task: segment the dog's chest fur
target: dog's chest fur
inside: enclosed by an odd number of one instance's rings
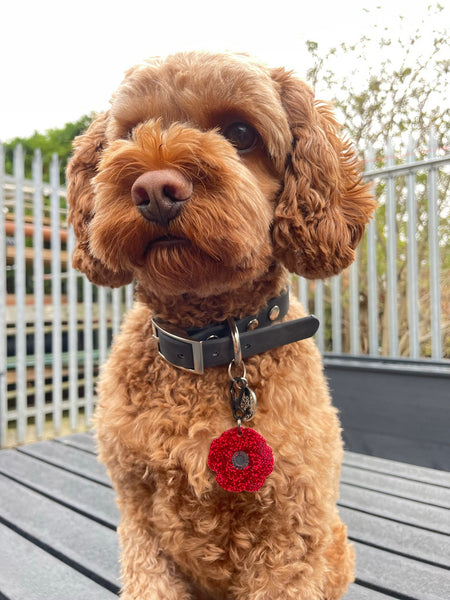
[[[274,450],[275,469],[260,492],[235,494],[220,489],[206,463],[211,442],[227,429],[235,426],[229,405],[227,365],[207,370],[204,375],[191,374],[175,368],[158,355],[150,324],[150,312],[143,304],[134,309],[124,325],[124,334],[117,339],[100,381],[97,422],[101,459],[114,471],[119,460],[121,469],[140,490],[140,509],[145,513],[148,526],[157,532],[163,550],[207,587],[214,581],[226,581],[248,561],[251,548],[260,547],[267,540],[290,535],[293,527],[298,529],[300,539],[308,534],[311,523],[305,522],[302,513],[303,503],[315,503],[314,481],[320,471],[329,482],[329,489],[334,491],[340,457],[340,439],[335,410],[330,405],[327,391],[310,339],[246,360],[248,379],[258,398],[258,413],[249,424],[262,434]],[[319,420],[329,435],[316,435],[315,424]],[[319,516],[327,496],[322,493],[316,512]],[[125,343],[131,333],[136,343],[131,348]],[[303,382],[298,381],[298,369],[306,373]],[[293,308],[289,317],[300,316],[299,309]]]

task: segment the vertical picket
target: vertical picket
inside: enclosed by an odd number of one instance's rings
[[[52,374],[52,396],[53,424],[55,433],[60,434],[62,426],[62,327],[61,304],[61,228],[60,205],[60,197],[59,193],[60,187],[59,161],[57,155],[53,154],[50,166],[50,186],[51,190],[50,194],[51,208],[51,248],[52,252],[51,261],[51,272],[52,312],[53,316],[52,323],[52,359],[53,363]]]
[[[126,286],[125,290],[126,300],[126,310],[128,311],[132,308],[134,300],[134,285],[135,284],[131,283]]]
[[[359,293],[358,270],[358,253],[357,253],[354,261],[350,268],[349,275],[349,285],[350,289],[349,291],[350,299],[349,297],[350,307],[350,353],[353,355],[358,355],[360,346],[359,337],[360,337],[359,318]]]
[[[35,360],[34,369],[35,391],[35,426],[37,438],[41,438],[44,432],[45,416],[44,410],[45,406],[45,349],[44,316],[44,274],[43,251],[43,201],[42,178],[42,158],[40,150],[36,150],[34,155],[32,168],[33,172],[33,219],[34,223],[33,236],[33,288],[34,310],[34,352]]]
[[[0,309],[0,448],[6,444],[7,430],[7,332],[6,309],[6,299],[7,295],[6,284],[6,242],[5,217],[7,210],[5,203],[5,190],[4,186],[5,176],[5,162],[4,147],[0,143],[0,302],[4,301],[4,309]]]
[[[406,177],[407,195],[407,212],[408,216],[407,227],[407,233],[408,241],[407,245],[408,265],[408,297],[409,349],[410,357],[417,360],[420,356],[419,329],[418,284],[418,269],[417,246],[416,234],[417,228],[417,218],[416,195],[415,191],[416,185],[416,173],[413,171],[409,171]],[[408,145],[406,161],[408,165],[415,161],[415,141],[411,134]]]
[[[26,273],[25,250],[24,205],[24,155],[22,146],[18,145],[14,152],[15,205],[15,283],[16,335],[16,402],[17,424],[17,442],[22,444],[25,440],[27,421],[27,395],[26,382],[27,378],[26,367]]]
[[[93,411],[93,330],[92,326],[93,310],[93,294],[92,285],[85,276],[83,280],[84,318],[84,388],[85,410],[85,425],[89,427]]]
[[[388,175],[386,183],[386,216],[387,238],[387,289],[388,311],[389,353],[391,357],[398,357],[398,310],[397,287],[397,240],[396,207],[396,196],[395,175]],[[394,152],[392,144],[389,140],[386,146],[386,166],[390,167],[395,165]]]
[[[314,306],[315,314],[319,320],[320,326],[317,332],[316,337],[316,342],[319,349],[322,354],[324,352],[325,344],[325,338],[324,333],[325,329],[324,314],[324,288],[322,280],[315,280]]]
[[[290,290],[294,296],[300,299],[300,278],[296,276],[291,275],[289,285],[290,283]]]
[[[439,229],[439,212],[437,188],[437,167],[430,166],[428,173],[428,201],[429,223],[429,245],[430,267],[430,289],[431,311],[432,354],[432,358],[436,360],[442,360],[441,315],[440,273]],[[436,158],[437,142],[434,130],[431,130],[429,138],[429,159]]]
[[[299,291],[298,296],[301,303],[305,309],[307,312],[308,310],[308,284],[307,279],[303,277],[299,277]]]
[[[67,248],[68,257],[66,270],[68,281],[68,316],[69,336],[68,340],[69,362],[69,424],[72,431],[75,431],[78,425],[78,325],[77,281],[77,274],[70,264],[70,258],[73,252],[75,242],[73,229],[71,226],[68,231]]]
[[[107,356],[107,289],[102,286],[98,288],[98,301],[99,305],[98,309],[99,319],[99,362],[101,366],[105,361]]]
[[[342,320],[341,295],[341,279],[340,274],[331,278],[332,308],[332,352],[339,354],[342,352],[342,326],[341,328]]]
[[[377,270],[377,250],[376,227],[376,218],[369,220],[367,231],[367,251],[368,273],[368,318],[369,340],[369,354],[373,356],[377,356],[379,352],[378,310],[378,293]],[[375,155],[373,147],[369,146],[366,152],[366,163],[371,166],[375,166]]]
[[[113,335],[116,336],[119,332],[121,320],[121,306],[122,288],[115,288],[112,292],[112,297],[113,319]]]

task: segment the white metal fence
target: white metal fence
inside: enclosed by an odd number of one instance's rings
[[[23,150],[17,146],[14,158],[14,175],[5,174],[4,149],[0,147],[0,447],[81,429],[89,425],[95,403],[95,382],[100,364],[105,360],[112,336],[118,331],[123,313],[132,305],[133,286],[114,290],[95,287],[70,267],[70,256],[74,241],[72,231],[67,229],[65,191],[60,185],[58,157],[53,156],[48,183],[42,181],[42,157],[38,151],[34,154],[31,180],[25,178]],[[449,200],[450,155],[441,150],[439,157],[432,136],[427,157],[422,159],[410,144],[404,164],[397,164],[390,147],[384,151],[388,158],[376,158],[373,150],[368,151],[366,177],[374,181],[380,207],[360,247],[356,263],[343,274],[325,282],[294,279],[300,299],[322,322],[316,341],[324,353],[414,358],[445,364],[450,357],[450,251]]]
[[[438,149],[435,136],[431,132],[428,147],[420,152],[411,138],[404,154],[396,158],[391,142],[387,144],[382,154],[369,147],[365,159],[365,178],[373,182],[373,187],[378,203],[376,218],[369,223],[365,237],[358,248],[357,259],[350,268],[341,275],[326,281],[309,282],[302,280],[297,283],[300,300],[318,316],[322,324],[316,337],[319,348],[324,353],[360,356],[399,358],[433,361],[447,365],[450,358],[450,155],[447,148]]]

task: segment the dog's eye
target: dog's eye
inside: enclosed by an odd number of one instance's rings
[[[255,146],[258,140],[258,134],[251,126],[243,122],[236,122],[229,125],[224,129],[223,134],[233,145],[237,150],[239,152],[243,153],[252,150]]]

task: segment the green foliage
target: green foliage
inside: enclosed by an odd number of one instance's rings
[[[440,5],[430,6],[422,21],[411,35],[401,35],[396,39],[398,31],[402,32],[402,24],[388,32],[381,32],[374,26],[373,35],[362,37],[356,44],[350,45],[343,43],[322,53],[317,43],[308,41],[306,45],[312,64],[307,72],[307,79],[320,95],[331,93],[346,130],[357,146],[361,148],[367,142],[374,144],[384,143],[388,138],[401,141],[404,131],[414,132],[419,146],[424,145],[430,128],[434,127],[438,137],[438,147],[444,146],[450,127],[449,93],[450,51],[450,36],[447,27],[440,31],[426,32],[427,17],[434,12],[438,14],[442,9]]]
[[[85,130],[89,125],[93,117],[86,115],[72,123],[68,123],[61,128],[50,129],[43,133],[35,132],[31,137],[27,138],[16,137],[8,143],[4,144],[5,152],[5,165],[6,173],[13,174],[13,160],[14,150],[17,145],[21,144],[24,150],[25,156],[25,178],[31,178],[32,174],[32,160],[35,150],[40,149],[42,153],[43,165],[43,176],[45,181],[49,181],[49,168],[51,160],[53,154],[57,154],[60,161],[60,178],[61,184],[64,184],[65,178],[65,168],[72,152],[72,143],[73,139]]]
[[[387,164],[403,164],[411,152],[417,161],[429,157],[430,133],[434,131],[438,156],[448,152],[448,137],[450,130],[450,80],[450,36],[448,30],[426,32],[426,20],[434,10],[438,15],[442,6],[428,7],[428,13],[412,35],[398,34],[393,27],[391,36],[384,30],[382,34],[374,27],[373,34],[352,45],[342,44],[323,53],[315,42],[307,42],[311,63],[307,76],[318,97],[330,97],[331,92],[341,123],[363,157],[363,151],[372,148],[375,161],[370,169],[379,169]],[[411,189],[411,181],[404,175],[394,177],[395,211],[397,312],[399,327],[399,350],[401,355],[409,356],[408,293],[408,249],[415,243],[418,256],[418,273],[421,356],[430,356],[430,268],[428,197],[428,177],[426,171],[418,171],[413,180],[417,224],[415,238],[409,240],[407,199]],[[387,179],[377,178],[374,182],[374,192],[378,202],[375,224],[377,272],[379,338],[381,355],[389,354],[387,242],[389,236],[386,209],[388,190]],[[437,200],[439,215],[438,225],[440,253],[442,332],[445,357],[450,357],[450,323],[446,317],[450,303],[450,173],[448,167],[437,170]],[[361,293],[360,313],[361,349],[367,348],[367,324],[368,316],[366,298],[368,258],[367,246],[364,241],[359,248],[359,282]],[[345,289],[341,298],[343,315],[349,310]],[[343,338],[349,335],[343,320]],[[409,134],[415,139],[406,148]]]

